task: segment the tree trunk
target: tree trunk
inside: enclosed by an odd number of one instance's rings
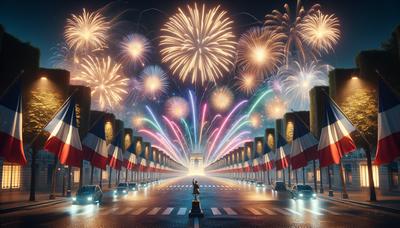
[[[32,149],[31,166],[31,175],[30,192],[30,196],[29,200],[31,201],[35,201],[36,191],[36,163],[37,151],[35,147],[36,146],[32,146],[31,151]]]

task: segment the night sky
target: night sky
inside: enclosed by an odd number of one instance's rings
[[[351,67],[355,65],[354,57],[361,50],[379,48],[382,42],[388,38],[396,25],[400,23],[400,1],[390,0],[368,1],[329,0],[327,1],[302,1],[306,7],[316,3],[320,3],[324,12],[335,13],[340,20],[342,34],[339,44],[335,47],[335,52],[323,57],[324,61],[336,67]],[[63,29],[66,19],[72,13],[81,13],[82,9],[95,10],[106,5],[110,1],[31,1],[1,0],[0,5],[0,23],[5,27],[6,31],[14,35],[23,41],[29,42],[41,50],[41,66],[50,67],[51,48],[58,42],[62,41]],[[154,39],[158,34],[160,27],[166,20],[166,16],[174,13],[177,6],[182,6],[191,1],[162,1],[147,0],[143,1],[116,1],[111,4],[107,13],[114,15],[128,9],[121,18],[122,28],[136,28],[136,22],[140,11],[151,8],[156,8],[163,11],[166,15],[154,11],[144,14],[141,20],[142,30]],[[221,4],[223,8],[228,10],[235,22],[236,35],[248,28],[256,21],[242,13],[246,12],[255,16],[259,20],[263,21],[265,14],[275,9],[283,10],[283,2],[289,2],[294,8],[295,0],[283,1],[275,0],[253,1],[237,1],[209,1],[210,4]],[[154,41],[152,45],[158,45],[158,41]],[[196,1],[200,3],[205,1]]]

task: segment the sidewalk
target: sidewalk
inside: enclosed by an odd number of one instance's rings
[[[324,191],[324,193],[318,197],[328,200],[344,203],[361,206],[365,206],[396,213],[400,213],[400,193],[394,193],[382,195],[377,190],[377,201],[373,202],[369,201],[369,192],[353,191],[348,191],[348,199],[342,199],[340,191],[334,191],[334,196],[332,197],[328,196],[328,191]]]

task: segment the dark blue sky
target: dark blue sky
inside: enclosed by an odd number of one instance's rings
[[[334,52],[322,58],[328,63],[336,67],[351,67],[355,64],[354,57],[361,50],[379,48],[383,40],[387,40],[396,25],[400,24],[400,1],[395,0],[363,1],[327,0],[323,1],[302,1],[306,7],[316,3],[320,3],[324,12],[335,13],[339,18],[341,22],[342,37]],[[5,27],[6,31],[14,35],[23,41],[29,42],[41,50],[41,65],[49,68],[50,49],[58,42],[62,41],[63,29],[66,19],[72,13],[80,13],[82,8],[97,9],[105,5],[109,1],[33,1],[1,0],[0,5],[0,23]],[[284,2],[289,2],[292,6],[296,5],[294,0],[283,1],[279,0],[272,0],[254,1],[250,0],[234,1],[207,1],[213,4],[220,3],[224,9],[228,9],[235,22],[235,26],[238,34],[250,26],[244,26],[254,21],[241,12],[247,12],[255,16],[262,21],[265,14],[274,9],[282,10]],[[115,1],[110,12],[120,12],[126,9],[131,9],[121,19],[128,22],[137,20],[138,12],[133,9],[142,10],[150,8],[157,8],[169,15],[175,12],[177,6],[181,6],[189,1],[165,1],[144,0],[140,1]],[[153,11],[142,18],[141,22],[149,31],[157,31],[166,19],[164,15]],[[196,1],[200,3],[205,1]]]

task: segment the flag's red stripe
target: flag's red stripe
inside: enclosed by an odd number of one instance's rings
[[[27,162],[24,152],[23,148],[22,141],[18,139],[13,137],[10,135],[3,132],[0,132],[0,157],[3,157],[5,161],[13,163],[16,163],[20,165],[25,165]]]
[[[95,151],[91,148],[84,145],[82,145],[82,149],[83,153],[82,157],[84,160],[91,161],[91,160],[93,156],[96,152],[97,151]]]
[[[339,164],[340,160],[343,155],[347,154],[355,150],[357,148],[356,147],[353,141],[350,136],[346,136],[341,139],[335,143],[328,146],[324,148],[319,151],[320,157],[319,155],[320,167],[324,167],[333,164]]]
[[[319,159],[319,157],[318,144],[315,144],[317,145],[308,148],[303,151],[304,155],[305,154],[307,161],[310,161]]]
[[[106,169],[108,162],[108,158],[106,157],[101,156],[99,153],[93,153],[93,155],[91,159],[91,164],[94,166],[103,170],[107,170]]]
[[[378,141],[376,157],[374,163],[378,165],[385,164],[389,163],[393,161],[397,158],[400,157],[400,132],[398,132],[381,139]]]
[[[307,160],[305,155],[304,152],[302,153],[300,153],[294,156],[291,156],[291,165],[293,170],[306,166],[307,166]]]
[[[44,149],[58,156],[59,160],[62,165],[69,165],[77,167],[81,167],[82,156],[83,152],[80,150],[66,143],[56,137],[50,137],[46,142]]]

